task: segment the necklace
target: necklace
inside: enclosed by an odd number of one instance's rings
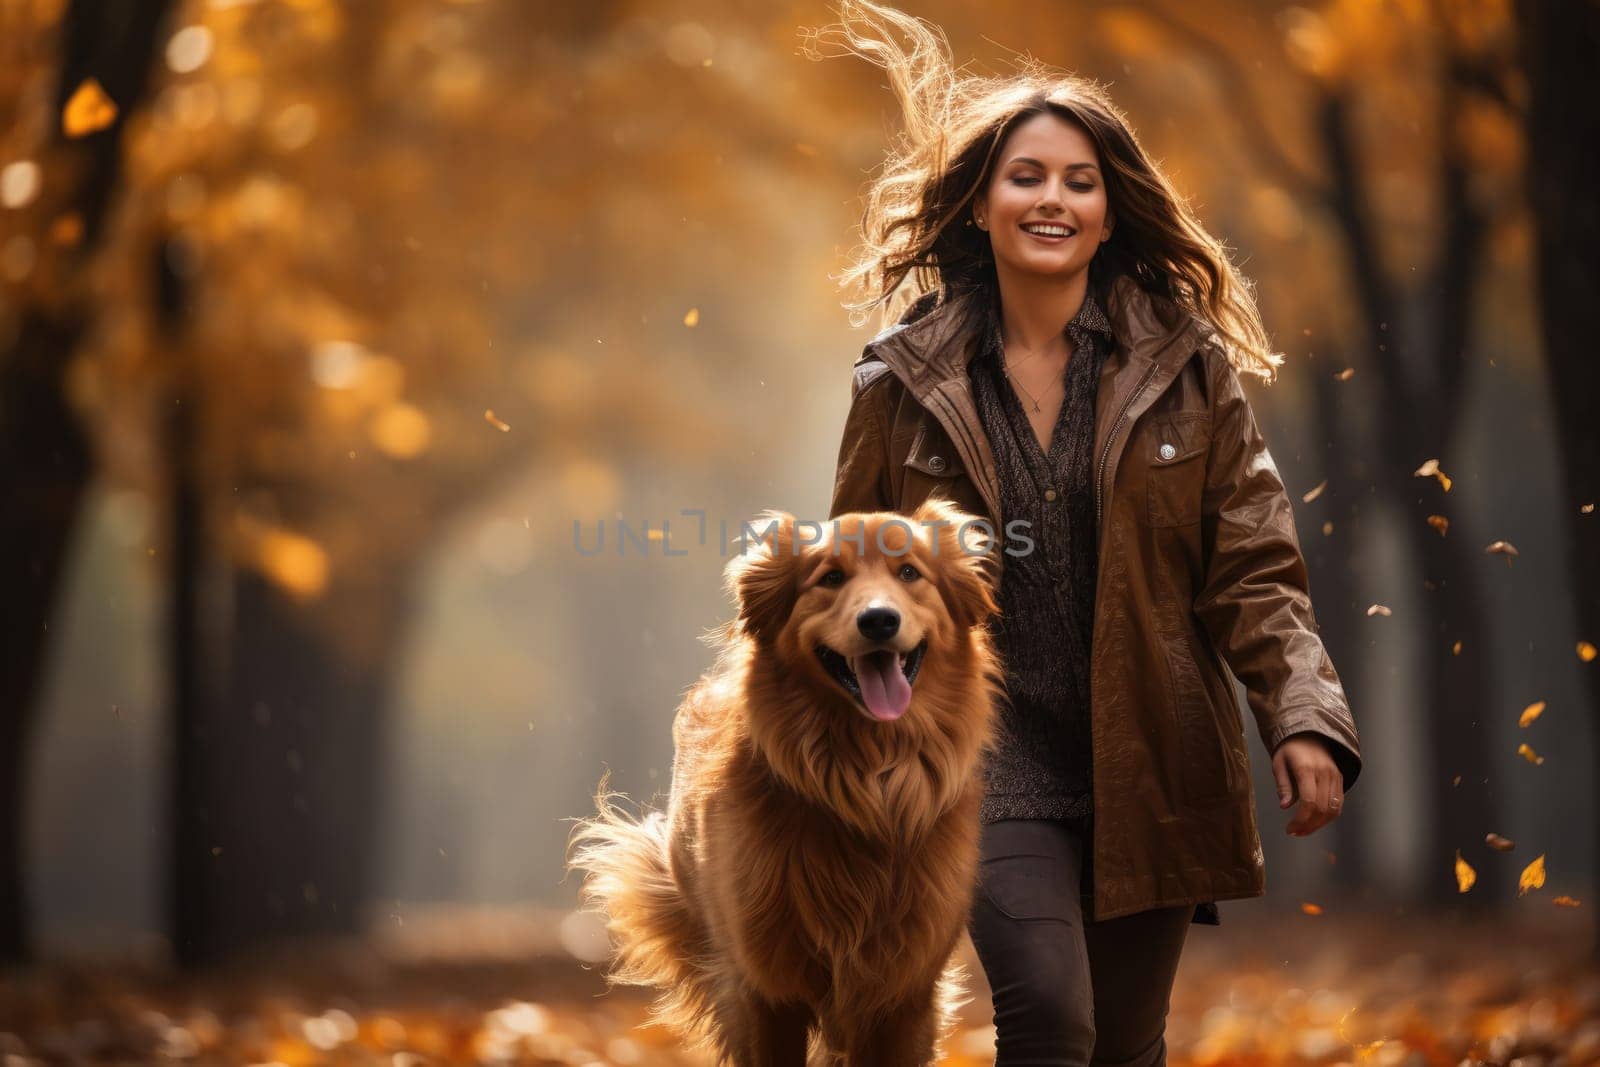
[[[1009,362],[1003,360],[1003,367],[1007,378],[1013,386],[1027,396],[1031,402],[1035,412],[1042,411],[1041,400],[1029,391],[1012,373],[1012,368],[1021,364],[1037,355],[1040,350],[1034,350],[1021,359]],[[1064,375],[1055,380],[1065,389]]]

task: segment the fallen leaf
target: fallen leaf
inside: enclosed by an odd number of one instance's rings
[[[1328,484],[1326,479],[1325,479],[1312,489],[1306,492],[1302,497],[1303,503],[1310,503],[1317,499],[1322,493]]]
[[[1458,891],[1465,894],[1476,882],[1476,872],[1461,856],[1459,848],[1455,854],[1455,874],[1458,884]]]
[[[1487,845],[1497,851],[1504,852],[1508,852],[1513,850],[1515,846],[1513,841],[1498,834],[1491,832],[1486,835],[1485,840]]]
[[[1523,743],[1518,746],[1517,753],[1529,762],[1537,765],[1544,763],[1544,757],[1537,755],[1533,749],[1526,743]]]
[[[1539,854],[1522,872],[1519,879],[1519,897],[1531,889],[1538,889],[1544,886],[1546,878],[1544,859],[1544,854]]]
[[[1580,900],[1566,895],[1560,895],[1553,898],[1553,903],[1559,906],[1574,908],[1580,906]]]
[[[485,420],[491,425],[503,432],[508,432],[511,427],[506,423],[495,415],[492,409],[486,409],[484,415]]]
[[[1537,701],[1527,706],[1523,711],[1519,719],[1519,727],[1526,727],[1539,718],[1546,706],[1546,701]]]
[[[1438,479],[1446,492],[1450,490],[1452,482],[1446,474],[1440,470],[1437,459],[1429,459],[1414,472],[1414,476],[1423,477],[1433,476]]]
[[[1445,536],[1449,526],[1449,519],[1443,515],[1432,514],[1426,517],[1428,524],[1438,531],[1441,536]]]
[[[91,77],[80,84],[69,99],[62,112],[62,126],[64,134],[69,138],[83,137],[108,127],[116,120],[117,106],[96,79]]]
[[[1577,654],[1583,662],[1592,662],[1597,657],[1597,650],[1595,645],[1586,641],[1578,641],[1576,648]]]
[[[1390,616],[1392,615],[1391,609],[1384,605],[1375,603],[1368,608],[1366,612],[1367,616],[1371,617],[1375,615]]]
[[[1507,564],[1510,565],[1512,558],[1517,557],[1519,554],[1515,547],[1509,542],[1501,540],[1497,540],[1486,546],[1485,552],[1492,554],[1501,554],[1507,557]]]
[[[1593,502],[1579,506],[1581,513],[1586,514],[1593,513],[1596,505]]]

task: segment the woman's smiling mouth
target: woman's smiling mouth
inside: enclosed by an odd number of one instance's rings
[[[1060,244],[1076,235],[1077,229],[1063,224],[1030,222],[1021,224],[1020,228],[1035,239],[1047,244]]]

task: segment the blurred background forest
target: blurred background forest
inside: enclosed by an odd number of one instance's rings
[[[865,184],[898,120],[878,69],[854,59],[807,60],[801,30],[833,21],[825,2],[405,0],[0,0],[0,756],[0,959],[19,966],[92,958],[195,967],[258,957],[314,937],[457,955],[598,959],[604,936],[571,915],[578,887],[562,875],[568,820],[588,813],[600,774],[641,802],[666,789],[677,698],[710,662],[699,635],[728,616],[716,532],[770,506],[823,518],[856,354],[882,323],[851,327],[838,288]],[[1600,386],[1588,316],[1600,287],[1594,94],[1600,5],[1549,0],[1097,0],[1057,3],[904,3],[946,30],[958,61],[999,73],[1018,50],[1105,81],[1149,148],[1255,281],[1284,372],[1250,394],[1295,503],[1321,628],[1352,699],[1367,765],[1341,820],[1310,839],[1285,837],[1260,739],[1251,737],[1270,895],[1222,905],[1223,927],[1194,933],[1224,970],[1257,925],[1302,948],[1334,950],[1344,920],[1380,945],[1425,921],[1582,958],[1594,943],[1600,628]],[[1600,991],[1592,985],[1523,1027],[1590,1020],[1591,1052],[1600,1054]],[[1221,1025],[1200,1001],[1182,1058]],[[585,556],[574,540],[606,519],[608,551]],[[619,555],[614,522],[657,531]]]

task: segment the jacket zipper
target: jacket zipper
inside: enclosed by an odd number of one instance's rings
[[[1095,497],[1096,505],[1096,529],[1098,537],[1101,530],[1103,481],[1106,462],[1109,458],[1118,428],[1129,410],[1160,365],[1153,362],[1122,406],[1114,422],[1099,460],[1096,472]]]

